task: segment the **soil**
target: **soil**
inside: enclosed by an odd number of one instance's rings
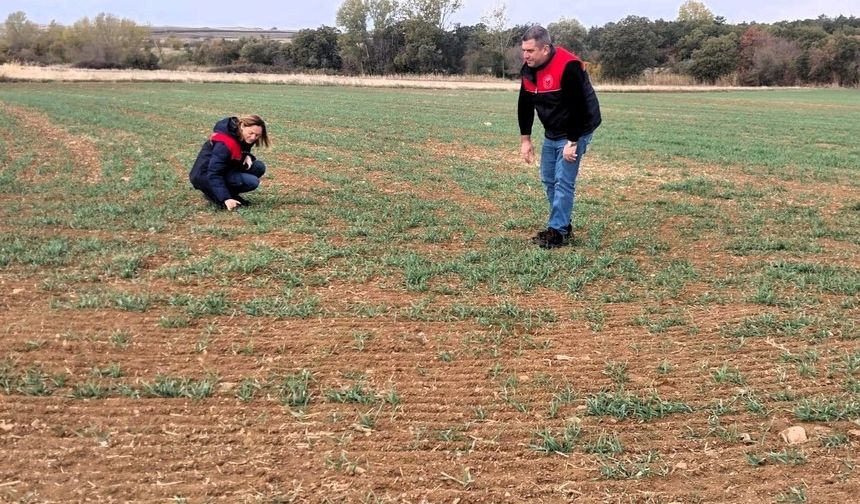
[[[4,111],[13,117],[18,123],[18,128],[28,129],[28,136],[34,136],[62,148],[66,161],[75,160],[68,166],[81,166],[87,168],[86,173],[80,173],[80,179],[88,183],[97,183],[101,176],[101,164],[99,151],[94,141],[87,136],[85,131],[75,135],[62,128],[56,127],[50,117],[43,113],[29,108],[18,107],[4,103]],[[29,177],[24,176],[30,180],[38,182],[40,178],[36,175]],[[31,163],[28,168],[33,169],[39,167],[38,163]]]
[[[728,339],[725,328],[766,312],[788,315],[788,310],[754,304],[730,290],[722,303],[696,305],[708,286],[691,281],[676,297],[651,308],[636,302],[606,303],[600,329],[587,319],[589,304],[576,296],[540,289],[511,299],[520,309],[554,310],[559,320],[531,327],[516,325],[507,332],[475,320],[421,321],[403,315],[427,295],[405,291],[397,278],[371,278],[363,284],[337,280],[308,290],[327,310],[313,317],[281,319],[232,313],[191,321],[188,327],[163,327],[162,316],[173,312],[163,304],[143,313],[113,309],[52,308],[75,293],[45,289],[46,271],[14,263],[0,270],[0,339],[7,364],[18,373],[35,364],[70,381],[48,397],[0,393],[0,502],[283,502],[663,502],[770,502],[800,488],[811,502],[852,502],[860,489],[856,467],[857,425],[849,420],[803,424],[794,418],[792,403],[767,402],[773,409],[766,417],[748,411],[741,397],[752,388],[764,398],[787,390],[799,397],[838,393],[842,382],[822,368],[814,378],[799,377],[792,364],[774,365],[781,355],[802,355],[809,343],[802,339]],[[92,370],[112,364],[122,368],[121,382],[138,388],[162,375],[200,379],[214,372],[220,379],[215,393],[206,399],[112,397],[82,400],[71,396],[72,387],[94,379]],[[684,401],[695,410],[649,420],[589,415],[586,398],[615,388],[606,363],[627,363],[627,391],[645,399],[655,389],[664,401]],[[236,302],[279,291],[276,285],[248,291],[252,276],[237,276],[231,286],[200,278],[182,286],[152,274],[169,259],[153,258],[138,279],[114,280],[100,286],[121,291],[161,294],[224,291]],[[755,259],[730,255],[707,238],[689,247],[678,233],[684,218],[655,227],[657,237],[697,267],[718,273],[736,271]],[[281,378],[303,369],[313,372],[311,404],[303,411],[283,405],[270,387],[246,403],[236,397],[241,380]],[[615,166],[593,156],[584,172],[583,197],[594,197],[588,177],[637,177],[638,184],[617,190],[630,205],[649,197],[671,174]],[[51,126],[47,118],[11,107],[12,116],[64,145],[91,168],[93,182],[98,180],[98,150],[83,136],[72,136]],[[416,188],[405,182],[389,185],[380,171],[361,174],[370,183],[487,212],[497,211],[495,204],[452,187]],[[705,166],[700,173],[742,184],[782,184],[787,197],[802,199],[813,193],[838,208],[845,189],[821,182],[811,186],[751,178]],[[535,449],[536,433],[549,427],[556,434],[570,423],[582,425],[581,439],[570,453],[543,453]],[[355,385],[357,376],[381,397],[395,390],[400,403],[353,404],[327,401],[328,393]],[[112,239],[185,243],[201,256],[218,245],[191,234],[191,225],[173,237],[128,231],[109,234]],[[807,463],[750,465],[747,454],[765,455],[786,450],[803,451]],[[279,230],[253,239],[277,248],[302,247],[312,238]],[[651,332],[636,317],[661,318],[682,307],[688,323]],[[607,457],[587,451],[602,434],[618,436],[625,452]],[[725,364],[742,369],[746,384],[713,384],[711,372]],[[819,260],[856,264],[857,250],[842,243],[820,255]],[[833,337],[815,346],[822,355],[856,351],[856,342]],[[321,181],[285,169],[277,178],[283,188],[301,188]],[[551,417],[548,407],[563,384],[569,384],[578,395]],[[808,443],[789,447],[778,433],[795,424],[806,428]],[[478,290],[467,300],[470,305],[494,307],[508,299]],[[831,448],[821,445],[826,436],[848,432],[849,443]],[[387,307],[376,316],[349,315],[358,305]],[[466,300],[439,294],[432,305],[441,309]],[[715,423],[710,412],[719,400],[733,408]],[[66,229],[61,235],[76,238],[100,235],[99,231]],[[603,471],[628,469],[627,477],[607,478]],[[110,340],[118,333],[128,336],[125,348]],[[595,288],[613,293],[613,283],[606,279]],[[673,370],[661,375],[656,367],[666,360]],[[376,417],[373,426],[361,425],[362,418]],[[491,157],[472,148],[471,156]]]

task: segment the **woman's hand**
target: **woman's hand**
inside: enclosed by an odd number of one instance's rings
[[[240,202],[234,199],[228,199],[224,201],[224,204],[227,210],[230,211],[234,210],[234,209],[239,207],[241,204]]]

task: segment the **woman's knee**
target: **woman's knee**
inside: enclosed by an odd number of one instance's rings
[[[248,171],[257,177],[261,177],[266,171],[266,166],[263,162],[259,160],[255,160],[252,164]]]
[[[259,187],[260,181],[259,177],[247,174],[243,175],[243,185],[246,187],[247,191],[251,191],[255,190]]]
[[[242,193],[252,191],[258,188],[260,183],[260,179],[252,174],[244,172],[246,173],[235,173],[234,176],[228,179],[228,187],[232,193]]]

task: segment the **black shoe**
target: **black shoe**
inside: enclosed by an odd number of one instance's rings
[[[563,240],[563,244],[566,245],[570,244],[573,240],[572,225],[568,224],[564,229],[562,229]]]
[[[543,237],[538,243],[541,248],[550,249],[561,247],[566,244],[566,236],[568,236],[553,228],[547,228]]]
[[[545,240],[550,228],[548,228],[537,232],[537,234],[530,239],[532,243],[537,244],[544,240]]]
[[[531,238],[531,242],[538,245],[541,241],[545,241],[548,235],[551,228],[547,228],[547,229],[540,231],[534,236]],[[567,245],[572,239],[572,226],[573,225],[569,224],[560,231],[562,235],[564,244]]]
[[[211,204],[220,209],[225,209],[226,207],[223,203],[216,200],[215,199],[204,192],[203,194],[206,201]]]
[[[243,206],[247,207],[252,205],[251,201],[248,200],[240,196],[236,195],[231,198],[237,201]]]

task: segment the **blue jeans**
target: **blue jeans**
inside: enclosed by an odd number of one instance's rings
[[[574,162],[568,162],[563,159],[563,149],[567,143],[567,139],[551,140],[545,138],[542,149],[540,166],[541,180],[545,186],[550,210],[547,226],[563,232],[571,222],[573,209],[576,181],[581,161],[592,138],[592,133],[579,137],[576,150],[578,156]]]
[[[265,164],[256,159],[248,170],[230,170],[225,177],[225,181],[230,192],[233,196],[243,193],[249,192],[255,190],[259,186],[260,180],[266,170]]]

